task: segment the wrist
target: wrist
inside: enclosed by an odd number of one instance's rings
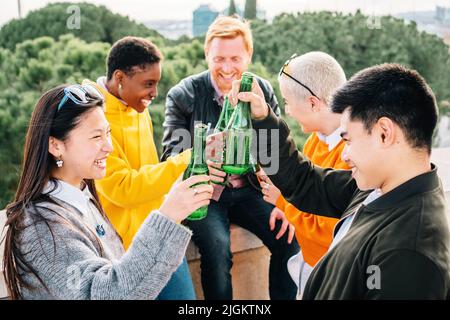
[[[259,114],[254,114],[253,117],[254,120],[262,120],[266,118],[269,114],[269,105],[264,102],[259,109],[261,112],[257,113]]]
[[[179,223],[170,213],[169,214],[165,208],[160,208],[158,211],[160,215],[161,215],[175,223]]]

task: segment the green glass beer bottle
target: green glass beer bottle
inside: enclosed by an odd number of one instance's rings
[[[222,110],[220,114],[219,119],[215,127],[214,132],[214,133],[218,133],[223,132],[226,128],[229,121],[233,112],[233,108],[230,103],[227,95],[225,95]]]
[[[214,129],[214,134],[216,134],[224,131],[225,130],[233,112],[233,108],[229,102],[227,94],[226,96],[225,94],[223,106],[217,123]],[[223,153],[221,154],[215,155],[215,158],[211,159],[213,161],[222,163],[223,161]],[[227,178],[226,176],[223,182],[217,182],[213,181],[213,183],[225,186],[227,185]],[[218,170],[223,171],[222,169],[217,168]]]
[[[241,175],[253,170],[254,165],[250,154],[252,141],[252,129],[250,103],[248,102],[239,101],[230,119],[226,129],[225,157],[222,169],[227,173]],[[240,92],[244,92],[251,91],[253,78],[252,74],[248,72],[244,72],[242,76],[240,87]]]
[[[194,142],[192,154],[189,164],[183,175],[183,180],[195,175],[209,175],[208,167],[205,160],[205,152],[206,138],[207,126],[201,123],[195,125],[194,130]],[[187,217],[188,220],[200,220],[206,217],[208,208],[208,206],[204,206],[196,210]],[[195,184],[190,188],[203,184],[207,184],[207,181],[202,183]]]

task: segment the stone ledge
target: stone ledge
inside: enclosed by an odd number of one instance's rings
[[[231,270],[233,293],[233,300],[269,300],[269,286],[268,279],[270,256],[269,250],[265,247],[260,239],[250,232],[236,225],[230,224],[230,231],[231,251],[233,254],[233,266]],[[201,283],[200,254],[198,249],[192,239],[186,251],[186,256],[189,266],[196,294],[197,300],[203,300],[204,296]]]
[[[236,225],[231,224],[230,228],[231,248],[232,254],[244,251],[258,248],[264,246],[261,240],[254,235],[250,232]],[[200,259],[200,254],[198,249],[192,241],[191,241],[187,249],[186,254],[187,260],[190,261]]]
[[[269,285],[268,283],[269,275],[270,252],[265,246],[238,252],[233,255],[233,266],[231,270],[233,293],[233,300],[269,300]],[[202,301],[204,298],[201,282],[200,259],[188,261],[189,266],[197,299]]]

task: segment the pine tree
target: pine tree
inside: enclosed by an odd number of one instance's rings
[[[257,10],[257,0],[246,0],[244,14],[244,18],[249,20],[254,19],[256,18]]]
[[[228,11],[228,15],[231,16],[237,13],[236,5],[235,4],[234,0],[230,0],[230,3]]]

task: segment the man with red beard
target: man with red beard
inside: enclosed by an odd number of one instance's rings
[[[230,270],[232,266],[232,254],[230,248],[230,223],[234,223],[250,231],[260,238],[272,253],[269,272],[270,299],[296,299],[296,287],[287,270],[287,262],[290,257],[298,252],[298,244],[287,242],[287,235],[278,240],[268,226],[270,215],[275,206],[264,201],[261,191],[253,187],[249,180],[255,176],[251,174],[243,177],[233,175],[228,177],[227,187],[215,186],[220,196],[210,202],[206,219],[196,221],[188,221],[188,225],[193,231],[193,239],[201,254],[201,278],[205,299],[232,299],[232,287]],[[204,49],[208,67],[207,71],[186,78],[170,90],[167,96],[163,143],[164,150],[162,160],[181,151],[182,149],[191,147],[195,122],[210,123],[214,127],[218,121],[225,95],[231,90],[232,82],[241,78],[243,72],[247,70],[252,57],[253,49],[252,35],[248,24],[234,17],[219,17],[210,26],[206,35]],[[255,76],[254,78],[261,88],[268,104],[275,114],[279,115],[278,103],[273,90],[268,81]],[[209,173],[224,177],[224,172],[212,169]],[[183,139],[186,135],[191,137],[186,146]]]

